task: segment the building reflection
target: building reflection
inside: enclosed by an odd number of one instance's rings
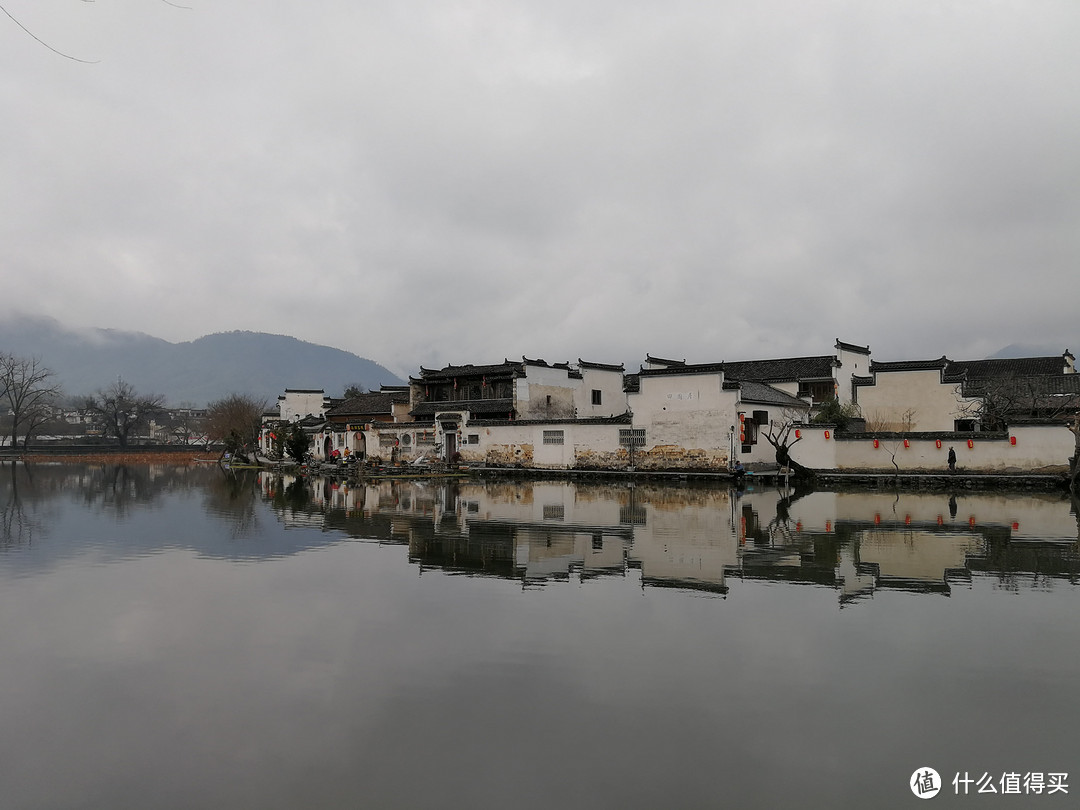
[[[1075,510],[1068,499],[1057,494],[903,493],[878,491],[797,493],[772,489],[739,490],[682,484],[585,484],[566,481],[488,482],[467,479],[374,481],[352,486],[327,480],[262,474],[262,489],[286,525],[320,526],[358,538],[408,546],[409,561],[420,570],[511,578],[530,588],[557,580],[623,577],[637,570],[643,587],[675,588],[727,595],[732,581],[750,580],[818,586],[836,590],[841,605],[856,602],[884,589],[947,595],[978,577],[994,577],[1004,588],[1051,587],[1056,583],[1076,584],[1080,569],[1080,534]],[[303,487],[304,498],[296,499],[295,488]],[[294,488],[292,502],[281,493]]]

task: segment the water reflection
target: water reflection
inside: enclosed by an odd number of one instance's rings
[[[572,482],[382,481],[353,486],[327,479],[263,475],[262,490],[286,526],[317,526],[353,537],[409,545],[409,560],[421,569],[519,579],[528,587],[551,581],[624,575],[636,568],[645,587],[668,587],[726,595],[732,579],[799,583],[833,588],[843,605],[866,598],[883,588],[942,595],[969,584],[973,576],[992,576],[1006,589],[1053,587],[1056,582],[1076,584],[1080,562],[1076,509],[1064,495],[942,493],[741,491],[703,486],[577,484]]]
[[[352,487],[328,480],[219,470],[8,465],[0,478],[0,774],[5,806],[145,808],[236,807],[620,807],[909,807],[911,770],[927,764],[943,773],[1074,772],[1080,749],[1069,711],[1080,672],[1080,631],[1075,623],[1078,529],[1069,501],[1056,496],[827,492],[803,493],[666,485],[606,486],[565,482],[387,481]]]
[[[216,466],[38,465],[5,464],[0,479],[0,550],[16,548],[49,535],[51,526],[63,523],[63,505],[78,506],[80,520],[133,521],[156,519],[153,532],[120,534],[107,542],[111,550],[144,553],[182,545],[211,556],[275,558],[353,538],[408,547],[408,560],[419,570],[510,578],[527,588],[572,579],[580,582],[638,572],[643,587],[671,588],[727,596],[733,581],[785,582],[833,588],[844,606],[886,589],[948,595],[977,577],[991,577],[1003,590],[1043,589],[1076,584],[1080,571],[1080,532],[1074,503],[1059,494],[995,493],[798,492],[661,484],[584,484],[567,481],[491,482],[465,479],[385,480],[353,485],[331,479],[265,472],[224,470]],[[224,524],[232,541],[227,547],[191,531],[175,536],[160,524],[207,519]],[[168,504],[169,516],[154,514]]]

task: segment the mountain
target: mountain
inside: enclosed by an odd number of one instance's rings
[[[355,382],[373,390],[384,384],[403,384],[402,380],[382,365],[349,352],[280,335],[240,331],[207,335],[190,342],[172,343],[143,333],[101,329],[71,329],[48,317],[12,316],[0,320],[0,352],[38,358],[54,372],[67,395],[91,394],[121,376],[141,393],[162,393],[170,405],[188,402],[201,405],[235,392],[253,395],[272,403],[286,387],[322,389],[332,396],[340,396],[346,386]]]
[[[1061,356],[1065,350],[1076,351],[1073,347],[1067,347],[1043,345],[1013,343],[997,351],[987,359],[997,359],[1035,357],[1044,357]]]

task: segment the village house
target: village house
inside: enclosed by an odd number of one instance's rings
[[[957,362],[942,358],[927,361],[873,362],[870,348],[835,340],[832,354],[778,359],[695,364],[648,355],[637,373],[626,374],[624,366],[583,361],[558,363],[526,358],[489,365],[449,365],[439,369],[423,368],[408,384],[333,402],[320,391],[287,390],[268,426],[299,420],[315,441],[316,458],[351,455],[381,463],[444,462],[551,469],[729,470],[737,459],[749,469],[775,467],[777,455],[772,439],[787,434],[793,460],[811,469],[941,469],[955,433],[981,431],[979,446],[967,439],[966,466],[985,470],[1034,469],[1059,465],[1068,459],[1071,436],[1060,415],[1080,408],[1080,379],[1070,352],[1059,357]],[[812,420],[832,400],[862,413],[844,430]],[[1022,379],[1028,396],[1005,400],[996,387]]]
[[[436,458],[465,462],[566,468],[575,464],[574,446],[601,447],[611,451],[617,450],[617,435],[609,429],[611,425],[629,423],[623,386],[623,366],[583,361],[550,364],[542,359],[522,358],[521,362],[507,360],[495,365],[450,365],[438,370],[421,368],[419,377],[410,378],[412,408],[410,414],[419,429],[430,431],[423,446],[414,445],[411,455],[414,459],[429,451]],[[402,449],[402,460],[411,457]],[[604,439],[615,435],[613,442]]]
[[[1054,417],[1070,405],[1067,395],[1080,393],[1073,355],[1067,351],[1060,356],[972,361],[953,361],[945,357],[923,361],[870,362],[869,375],[855,379],[855,399],[870,430],[908,432],[1001,430],[1014,421]]]

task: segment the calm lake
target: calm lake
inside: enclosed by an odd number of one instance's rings
[[[940,775],[932,806],[1075,807],[1080,793],[1080,536],[1071,501],[1059,494],[842,492],[782,493],[773,488],[551,482],[389,481],[362,487],[218,467],[7,465],[0,467],[0,807],[13,808],[527,808],[914,807],[928,767]]]

